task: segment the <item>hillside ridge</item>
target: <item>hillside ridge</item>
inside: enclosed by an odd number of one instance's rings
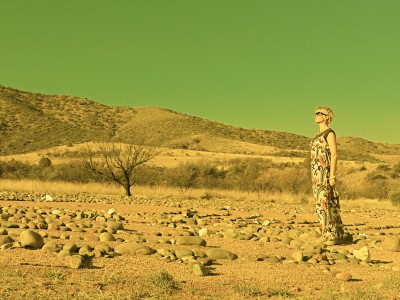
[[[0,85],[0,138],[1,144],[0,155],[24,153],[57,146],[93,141],[105,141],[128,142],[135,133],[145,133],[156,140],[164,140],[164,147],[183,149],[190,149],[208,151],[217,151],[216,142],[222,140],[233,145],[239,142],[272,147],[286,151],[293,150],[302,152],[308,149],[310,138],[292,133],[255,129],[246,129],[220,123],[181,113],[165,108],[154,106],[134,107],[110,106],[91,100],[74,96],[56,95],[49,95],[24,91]],[[400,145],[390,145],[372,142],[359,138],[340,138],[339,142],[349,149],[361,145],[379,153],[389,153],[400,150]]]

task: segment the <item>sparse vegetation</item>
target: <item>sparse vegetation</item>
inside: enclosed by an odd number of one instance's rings
[[[293,297],[293,294],[289,291],[285,289],[275,288],[269,288],[268,291],[270,296],[280,297],[287,298]]]
[[[260,288],[253,283],[246,283],[242,282],[244,283],[240,283],[234,286],[235,292],[241,296],[242,297],[259,297],[264,295]]]
[[[174,290],[178,289],[178,285],[173,276],[166,271],[164,270],[160,270],[151,275],[149,279],[152,284],[158,289],[160,294],[171,294]]]
[[[394,189],[390,191],[388,197],[393,205],[398,206],[400,206],[400,189]]]

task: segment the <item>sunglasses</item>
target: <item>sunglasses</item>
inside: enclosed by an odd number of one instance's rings
[[[315,112],[316,117],[317,116],[322,116],[320,115],[326,116],[328,115],[322,112],[318,111],[319,112]]]

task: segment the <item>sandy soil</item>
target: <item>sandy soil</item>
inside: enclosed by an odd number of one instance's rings
[[[186,262],[169,261],[159,255],[120,255],[113,257],[95,257],[88,268],[72,269],[54,252],[17,248],[0,250],[0,299],[108,299],[255,299],[292,297],[302,299],[400,299],[400,273],[396,267],[400,266],[400,252],[385,251],[371,245],[373,240],[381,241],[388,235],[394,234],[400,237],[400,208],[392,207],[388,202],[366,201],[342,201],[342,217],[348,231],[352,234],[355,241],[350,244],[325,247],[333,251],[350,251],[363,247],[361,240],[364,235],[370,252],[371,263],[349,263],[328,265],[329,271],[323,271],[323,266],[306,262],[296,263],[288,262],[297,248],[282,242],[262,242],[256,239],[246,240],[222,237],[217,233],[226,232],[249,232],[255,228],[260,228],[266,220],[270,221],[269,228],[282,230],[280,237],[295,228],[312,234],[318,226],[312,205],[296,203],[232,203],[227,199],[211,204],[209,200],[177,201],[176,207],[161,205],[160,200],[136,200],[137,204],[15,201],[0,201],[3,214],[1,221],[3,226],[9,221],[4,218],[4,212],[11,207],[19,209],[24,207],[50,211],[56,209],[72,212],[94,212],[103,213],[112,208],[122,217],[125,231],[113,235],[121,241],[106,242],[112,247],[132,238],[132,234],[145,236],[147,245],[155,249],[185,249],[205,251],[211,247],[225,249],[238,255],[236,260],[215,260],[209,268],[210,276],[197,276],[190,271]],[[45,241],[53,240],[63,245],[68,242],[85,243],[91,246],[98,244],[99,233],[87,229],[83,232],[77,232],[42,229],[34,230],[46,234]],[[159,242],[194,232],[200,228],[206,228],[215,233],[204,237],[208,246],[180,245]],[[176,283],[176,289],[157,286],[152,278],[161,271],[169,273]],[[200,225],[177,222],[172,226],[170,220],[184,215],[195,218]],[[339,272],[349,272],[352,276],[351,281],[341,281],[334,276]],[[7,229],[9,235],[18,241],[20,229]],[[304,242],[315,243],[318,237],[310,235],[302,237]],[[265,258],[277,255],[281,262],[271,264]],[[77,224],[83,220],[71,220]]]

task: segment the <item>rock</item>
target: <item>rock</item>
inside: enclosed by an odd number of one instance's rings
[[[300,251],[295,251],[292,255],[292,257],[294,261],[299,263],[303,261],[303,253]]]
[[[181,258],[187,256],[192,256],[194,255],[193,251],[186,249],[180,249],[182,250],[177,250],[175,251],[175,255],[177,258]]]
[[[209,275],[209,270],[204,266],[201,263],[197,262],[192,262],[194,263],[189,263],[188,267],[190,271],[194,274],[198,276],[205,276]]]
[[[347,258],[345,254],[341,253],[333,252],[332,254],[331,252],[331,257],[335,260],[345,259]]]
[[[316,251],[316,247],[312,244],[310,243],[306,243],[300,247],[304,250],[302,251],[308,252],[316,252],[315,249]]]
[[[29,223],[28,221],[27,227],[30,229],[37,229],[38,228],[36,224],[32,221],[30,221]]]
[[[60,257],[64,257],[71,256],[71,252],[69,250],[65,249],[61,250],[60,252],[58,252],[57,256]]]
[[[74,255],[72,256],[66,256],[66,260],[68,264],[71,268],[76,269],[82,268],[84,264],[84,260],[83,256],[79,255]]]
[[[132,236],[131,234],[130,242],[145,243],[146,241],[145,237],[143,235],[133,234]]]
[[[358,250],[354,249],[352,253],[353,253],[354,257],[364,262],[368,262],[367,263],[371,261],[370,257],[370,253],[368,248],[366,245]]]
[[[352,279],[352,275],[350,273],[346,272],[340,272],[335,275],[336,278],[343,281],[350,281]]]
[[[150,255],[156,252],[155,251],[155,250],[147,246],[140,243],[132,242],[128,242],[130,243],[125,243],[118,245],[114,248],[114,251],[119,254],[135,254]]]
[[[382,241],[381,245],[382,249],[388,251],[399,252],[400,250],[400,241],[399,237],[392,235],[394,236],[388,236]]]
[[[74,252],[78,252],[79,249],[78,248],[76,244],[74,243],[68,243],[63,246],[63,250],[66,250],[70,252],[70,253]]]
[[[266,243],[270,241],[270,238],[267,236],[263,236],[259,239],[259,243],[260,242]]]
[[[248,240],[252,239],[254,235],[250,234],[241,234],[236,237],[240,240]]]
[[[221,249],[211,248],[213,249],[208,249],[206,252],[207,257],[211,259],[227,259],[234,260],[238,258],[239,257],[235,254],[229,251]]]
[[[271,263],[279,263],[280,261],[280,259],[276,256],[272,256],[265,258],[264,261]]]
[[[367,245],[367,241],[364,239],[359,239],[358,241],[357,239],[356,246],[358,247],[362,247]]]
[[[102,243],[103,244],[98,244],[94,246],[94,250],[98,251],[102,253],[112,252],[112,248],[106,244]]]
[[[315,258],[311,258],[307,260],[307,263],[312,264],[317,264],[318,262],[319,261]]]
[[[115,241],[115,237],[111,233],[107,232],[104,232],[100,234],[100,236],[99,240],[102,242]]]
[[[156,252],[163,257],[164,257],[168,256],[173,255],[175,254],[174,250],[169,249],[165,248],[160,248],[162,249],[157,249]]]
[[[271,236],[270,238],[270,242],[275,243],[279,242],[281,240],[276,236]]]
[[[303,261],[307,261],[312,258],[313,258],[314,254],[315,256],[316,254],[315,250],[314,252],[306,252],[304,251],[302,252],[303,256]]]
[[[288,232],[290,236],[295,237],[299,237],[303,232],[301,230],[297,229],[290,229],[292,230],[288,230],[290,231]]]
[[[108,228],[112,228],[115,232],[119,230],[123,230],[124,228],[122,223],[113,221],[107,221],[106,224]]]
[[[89,245],[82,245],[79,249],[78,253],[81,255],[91,256],[91,249]]]
[[[197,258],[197,261],[201,263],[201,264],[205,266],[209,266],[213,264],[213,260],[209,258]]]
[[[50,241],[46,243],[42,246],[42,249],[50,252],[57,252],[61,250],[62,250],[62,246],[58,244],[54,241]]]
[[[0,246],[0,249],[8,249],[15,248],[15,243],[11,242],[12,243],[7,243]]]
[[[203,251],[199,250],[193,250],[193,254],[195,257],[202,258],[206,258],[207,256]]]
[[[33,249],[37,249],[41,248],[44,244],[44,242],[43,237],[39,234],[33,231],[29,230],[24,230],[20,235],[20,242],[23,248],[24,247],[25,247]]]
[[[176,244],[179,245],[197,245],[206,246],[206,241],[200,237],[196,236],[181,236],[176,239]]]
[[[239,233],[232,231],[226,231],[222,233],[224,238],[237,238],[239,235]]]
[[[269,226],[271,223],[271,221],[269,220],[265,220],[262,224],[262,226]]]
[[[301,240],[299,239],[295,239],[290,242],[290,246],[291,246],[299,248],[305,243]]]
[[[49,230],[59,230],[59,225],[58,225],[54,223],[48,223],[48,225],[47,225]]]
[[[288,236],[282,236],[280,240],[281,240],[281,242],[287,245],[290,245],[290,242],[294,239]]]
[[[2,245],[14,242],[14,240],[10,237],[7,235],[3,235],[1,236],[0,237],[0,246],[2,246]]]
[[[209,232],[210,231],[206,228],[201,228],[198,233],[200,237],[202,237],[210,235]]]

